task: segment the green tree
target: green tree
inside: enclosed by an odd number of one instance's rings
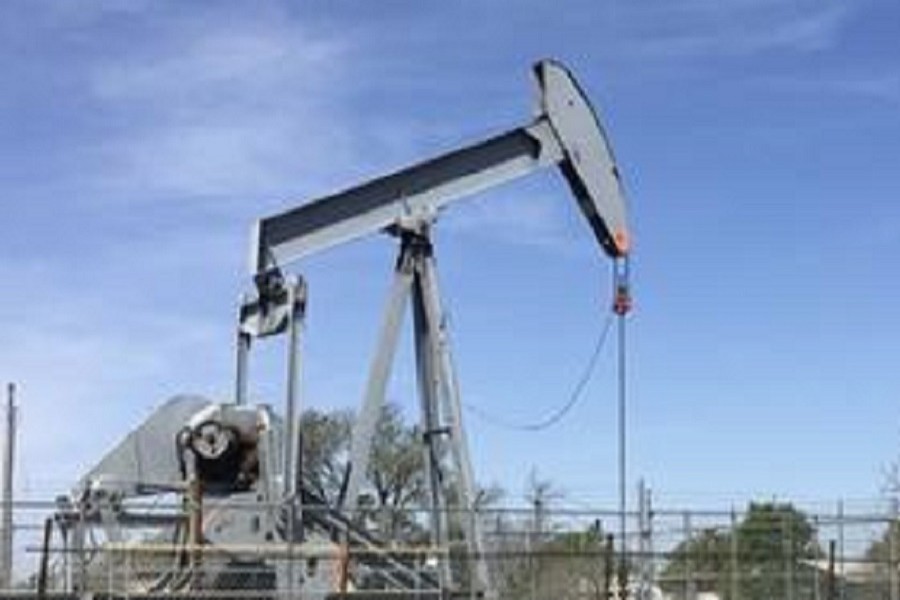
[[[401,410],[396,405],[387,404],[383,408],[376,425],[366,479],[359,498],[359,510],[353,516],[359,524],[378,534],[381,539],[415,544],[427,542],[427,510],[430,506],[430,491],[421,429],[404,421]],[[323,412],[308,409],[301,416],[300,425],[303,447],[304,481],[331,505],[336,503],[345,485],[353,423],[352,414],[347,411]],[[471,580],[475,564],[465,545],[457,543],[475,515],[463,511],[449,510],[445,516],[450,546],[451,565],[456,581],[463,587]],[[460,506],[459,480],[452,470],[445,469],[443,481],[447,506],[451,509]],[[473,500],[475,510],[484,510],[502,496],[502,489],[494,486],[478,489]],[[442,464],[449,462],[450,454],[441,447],[438,457]]]
[[[346,410],[327,412],[307,408],[301,415],[299,428],[301,434],[303,457],[303,468],[305,484],[311,486],[316,493],[332,503],[337,500],[345,475],[352,424],[352,414]]]
[[[427,499],[427,484],[425,458],[420,427],[404,424],[400,410],[396,405],[386,404],[376,427],[371,458],[369,464],[368,477],[371,487],[364,491],[360,505],[370,507],[383,534],[389,539],[397,539],[401,537],[419,537],[421,529],[416,520],[416,510],[425,506]]]
[[[731,531],[723,531],[712,528],[705,528],[691,538],[682,542],[674,549],[664,570],[661,579],[664,589],[677,597],[684,597],[687,582],[691,583],[697,592],[713,592],[727,588],[730,573],[729,554],[732,536]]]
[[[375,523],[382,535],[389,539],[416,534],[422,529],[417,526],[415,511],[424,506],[427,496],[424,455],[419,428],[404,422],[400,409],[395,404],[386,404],[383,408],[377,424],[368,469],[366,485],[361,492],[360,505],[363,509],[359,516],[361,520]],[[332,505],[337,502],[346,479],[353,422],[352,412],[344,410],[325,412],[309,409],[301,413],[300,428],[303,451],[303,469],[305,483]]]
[[[599,520],[582,530],[560,530],[560,524],[553,518],[553,505],[565,495],[551,480],[540,477],[533,469],[525,484],[524,498],[528,504],[528,509],[518,514],[518,519],[497,517],[494,527],[497,557],[494,561],[494,576],[502,599],[532,598],[559,600],[606,600],[607,589],[615,588],[615,563],[607,554],[606,537]]]
[[[890,523],[881,536],[870,544],[865,553],[865,559],[870,562],[888,565],[891,560],[898,561],[900,558],[900,521],[894,521]]]
[[[891,597],[891,571],[897,569],[900,562],[900,522],[894,521],[889,523],[880,537],[872,542],[866,550],[864,556],[865,563],[864,568],[865,576],[861,573],[856,576],[852,582],[847,583],[847,597],[853,600],[883,600]]]
[[[611,589],[615,586],[615,561],[608,560],[603,530],[598,525],[581,532],[568,532],[555,535],[538,549],[538,566],[541,576],[539,594],[540,598],[599,600],[607,598],[607,586]]]
[[[722,598],[732,598],[732,585],[736,583],[741,600],[767,600],[784,597],[807,598],[812,596],[816,579],[813,561],[822,557],[822,553],[815,539],[815,532],[806,515],[789,503],[764,502],[750,504],[744,517],[734,530],[705,529],[676,546],[663,573],[664,588],[676,598],[683,598],[689,582],[698,591],[714,591]]]
[[[547,533],[539,540],[534,539],[533,533],[521,524],[505,524],[496,530],[499,538],[496,548],[497,556],[495,563],[494,578],[502,599],[516,600],[527,598],[562,600],[605,600],[607,588],[613,589],[615,577],[615,561],[608,561],[604,534],[598,523],[582,531],[572,531]]]
[[[737,529],[738,565],[739,563],[741,598],[758,599],[786,596],[790,590],[795,598],[810,597],[815,576],[814,567],[809,563],[822,557],[822,552],[815,539],[815,532],[806,515],[788,503],[752,503],[746,516]]]

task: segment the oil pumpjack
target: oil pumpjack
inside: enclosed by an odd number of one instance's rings
[[[545,168],[557,165],[602,250],[619,265],[629,253],[629,239],[622,185],[608,140],[591,105],[569,71],[556,61],[542,61],[533,66],[539,93],[537,116],[526,125],[258,221],[252,230],[251,271],[255,290],[241,301],[238,312],[235,397],[224,403],[190,395],[170,399],[100,460],[60,502],[55,519],[67,547],[64,570],[67,591],[86,595],[91,589],[93,542],[99,530],[109,546],[123,541],[126,530],[168,527],[185,551],[145,577],[133,577],[126,585],[131,595],[251,588],[316,600],[378,589],[380,598],[496,597],[477,516],[450,527],[450,509],[476,515],[475,481],[464,430],[460,397],[440,296],[431,233],[440,213],[455,201]],[[303,279],[282,270],[288,263],[352,240],[382,232],[397,240],[399,250],[387,303],[360,408],[354,422],[345,491],[337,502],[329,502],[305,483],[298,427],[299,338],[306,308],[307,288]],[[426,570],[365,528],[355,516],[366,481],[374,437],[407,303],[411,304],[423,447],[429,492],[426,526],[433,555]],[[286,404],[280,416],[268,406],[247,404],[248,361],[253,343],[264,338],[286,338]],[[146,510],[146,500],[168,496],[203,511],[165,512]],[[353,571],[323,567],[322,556],[352,556]],[[451,564],[451,544],[467,556],[462,568]]]

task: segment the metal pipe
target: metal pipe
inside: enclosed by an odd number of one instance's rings
[[[297,480],[296,473],[299,444],[297,433],[299,361],[299,330],[303,315],[304,294],[302,280],[289,283],[289,289],[291,305],[288,342],[285,423],[283,446],[283,472],[285,496],[293,500],[297,492]]]
[[[627,551],[627,460],[626,454],[627,450],[626,391],[626,382],[625,348],[626,338],[625,315],[619,315],[618,320],[618,343],[619,347],[618,364],[618,474],[619,500],[619,527],[621,560],[625,563]]]
[[[201,483],[199,479],[195,478],[189,482],[187,498],[189,515],[188,524],[188,541],[190,548],[190,564],[193,569],[197,569],[200,565],[202,558],[202,552],[200,548],[203,543],[203,492]]]
[[[412,260],[407,242],[403,242],[400,251],[388,300],[380,330],[376,352],[370,367],[362,407],[354,423],[351,437],[349,471],[343,503],[353,515],[358,508],[357,503],[360,491],[367,475],[373,440],[384,402],[385,394],[397,347],[398,338],[402,327],[403,315],[409,298],[412,281]]]
[[[434,332],[429,325],[425,296],[421,274],[417,268],[412,283],[412,300],[414,341],[417,375],[422,417],[425,460],[429,480],[431,539],[433,545],[439,548],[445,548],[447,529],[446,523],[447,515],[444,509],[443,480],[441,469],[441,436],[447,433],[441,425],[436,385],[436,358]],[[439,572],[442,590],[446,590],[452,581],[449,562],[442,557],[440,561]]]
[[[617,315],[618,327],[618,463],[620,556],[619,588],[621,599],[627,598],[628,561],[627,528],[627,445],[626,440],[627,430],[626,411],[627,389],[627,376],[626,319],[631,307],[629,284],[629,264],[627,258],[615,260],[613,264],[613,284],[614,290],[613,311]]]
[[[247,393],[247,383],[248,361],[249,350],[251,342],[251,336],[246,333],[238,326],[236,345],[236,369],[235,392],[235,404],[242,405],[246,403]]]
[[[468,550],[475,562],[473,579],[470,583],[470,591],[474,594],[477,586],[489,598],[496,597],[484,557],[485,547],[478,522],[476,495],[476,485],[464,427],[459,385],[450,347],[450,342],[441,305],[437,279],[437,272],[434,256],[421,256],[418,270],[428,322],[432,331],[431,339],[435,346],[436,364],[436,374],[445,404],[446,417],[449,421],[451,450],[459,473],[462,508],[470,513],[463,526]]]

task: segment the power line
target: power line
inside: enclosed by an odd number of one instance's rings
[[[502,428],[519,431],[534,432],[547,429],[559,423],[578,403],[584,397],[583,392],[587,384],[592,378],[607,340],[615,318],[615,313],[609,313],[605,320],[590,357],[582,374],[575,384],[566,402],[542,419],[529,423],[515,423],[486,411],[475,405],[468,403],[464,403],[465,408],[489,424]]]

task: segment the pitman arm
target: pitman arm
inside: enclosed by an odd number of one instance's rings
[[[545,166],[557,165],[568,182],[599,243],[609,256],[616,258],[627,255],[629,242],[623,193],[613,155],[603,130],[589,102],[568,70],[557,62],[541,61],[534,68],[540,94],[539,115],[531,124],[376,179],[339,193],[315,200],[291,210],[259,220],[255,225],[251,262],[252,273],[258,276],[277,269],[282,265],[319,251],[390,227],[410,218],[430,218],[450,202],[526,175]]]

